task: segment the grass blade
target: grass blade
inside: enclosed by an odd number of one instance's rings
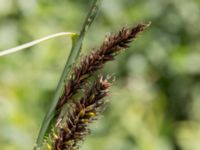
[[[33,149],[37,150],[41,147],[43,140],[44,137],[48,128],[49,128],[51,122],[55,114],[55,108],[58,102],[59,98],[62,93],[66,80],[66,78],[70,70],[71,66],[78,57],[81,51],[82,43],[85,35],[88,30],[88,29],[94,20],[94,19],[98,12],[100,6],[101,0],[94,0],[91,8],[86,18],[80,33],[80,36],[76,37],[73,38],[73,45],[69,56],[63,72],[57,87],[55,94],[53,98],[52,104],[51,104],[49,109],[43,121],[36,144],[35,148]]]

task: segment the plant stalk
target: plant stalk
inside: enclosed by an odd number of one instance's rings
[[[86,18],[80,33],[80,36],[76,37],[73,38],[73,43],[72,48],[63,72],[60,79],[56,89],[55,95],[54,95],[52,103],[50,106],[48,111],[44,119],[38,136],[34,150],[39,150],[42,145],[44,137],[47,131],[47,130],[50,126],[51,122],[54,117],[55,113],[55,109],[59,99],[63,91],[64,86],[66,83],[66,79],[69,73],[70,69],[72,65],[78,57],[81,51],[82,43],[85,35],[88,29],[92,23],[99,10],[100,6],[102,0],[93,0],[93,3],[91,8]]]
[[[62,36],[72,36],[70,37],[76,36],[76,33],[68,32],[62,32],[54,34],[47,36],[46,36],[42,38],[29,42],[19,46],[12,48],[6,50],[0,51],[0,57],[3,56],[11,54],[16,52],[21,51],[25,49],[40,43],[50,39]]]

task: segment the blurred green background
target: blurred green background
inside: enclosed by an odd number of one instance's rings
[[[111,103],[100,120],[91,126],[93,134],[89,135],[81,148],[83,150],[200,150],[200,31],[200,0],[104,0],[101,10],[84,41],[83,50],[83,54],[87,53],[93,47],[98,47],[107,33],[111,32],[115,32],[123,26],[130,26],[140,22],[151,21],[152,25],[145,33],[141,34],[126,52],[123,52],[118,56],[116,61],[108,63],[103,70],[104,74],[116,74],[116,81],[111,92]],[[67,58],[71,44],[69,38],[61,37],[43,43],[33,47],[26,51],[20,52],[0,58],[0,150],[27,150],[32,149],[35,141],[45,113],[49,105]],[[0,0],[0,50],[4,50],[47,35],[63,31],[68,31],[79,32],[90,5],[91,0]]]

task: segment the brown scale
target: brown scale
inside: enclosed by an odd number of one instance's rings
[[[131,42],[136,38],[137,34],[145,30],[149,25],[149,23],[147,24],[139,24],[136,26],[132,28],[122,28],[119,32],[118,34],[107,37],[106,38],[100,48],[96,50],[93,50],[89,55],[82,58],[79,65],[78,65],[73,68],[74,72],[72,73],[71,77],[65,86],[65,90],[60,98],[56,108],[56,110],[60,110],[64,104],[68,102],[71,98],[72,96],[76,94],[77,90],[80,89],[85,80],[91,76],[94,72],[102,68],[105,63],[114,59],[118,52],[124,49],[129,47],[129,43]]]
[[[111,85],[112,84],[107,81],[109,80],[102,78],[104,77],[98,77],[96,82],[94,84],[90,89],[86,91],[85,96],[80,99],[79,102],[74,103],[74,106],[71,111],[68,115],[68,118],[64,127],[60,127],[58,132],[58,136],[59,137],[54,140],[54,149],[57,150],[70,150],[77,149],[78,145],[78,142],[83,140],[85,136],[89,134],[90,133],[89,126],[90,123],[97,119],[97,113],[98,115],[103,107],[104,97],[106,97],[108,93],[108,89]]]

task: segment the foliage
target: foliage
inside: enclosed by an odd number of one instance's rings
[[[104,2],[101,10],[96,21],[87,35],[83,47],[84,51],[90,50],[89,47],[95,47],[102,41],[105,33],[121,27],[125,24],[130,25],[135,24],[144,20],[151,20],[152,24],[151,29],[135,42],[127,52],[118,57],[118,60],[113,63],[109,63],[104,70],[104,73],[114,73],[117,77],[117,81],[111,91],[111,104],[105,113],[106,116],[92,126],[93,134],[87,138],[86,142],[82,148],[84,150],[119,150],[123,149],[132,150],[200,150],[200,114],[199,110],[200,102],[199,64],[200,50],[199,38],[200,30],[199,26],[200,6],[199,0],[151,0],[147,1],[141,0],[110,0]],[[24,150],[31,149],[35,141],[43,118],[50,100],[53,94],[68,55],[70,46],[66,46],[66,42],[64,38],[50,41],[32,48],[28,51],[24,52],[20,52],[0,59],[0,143],[0,148],[4,150],[14,150],[19,149]],[[73,1],[69,0],[63,1],[42,0],[38,1],[32,0],[27,1],[23,0],[0,0],[0,49],[5,49],[54,33],[62,31],[78,31],[82,24],[85,13],[88,9],[89,1]]]

